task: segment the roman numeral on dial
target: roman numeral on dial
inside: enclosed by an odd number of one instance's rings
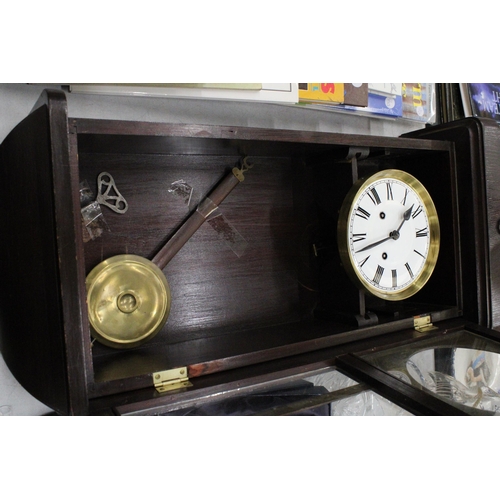
[[[356,216],[360,217],[364,219],[368,220],[371,214],[367,211],[364,209],[360,207],[359,206],[356,210]]]
[[[370,198],[375,205],[377,205],[381,203],[381,201],[378,193],[375,188],[371,188],[370,190],[371,191],[367,193]]]
[[[401,203],[403,204],[401,205],[406,205],[406,202],[408,193],[408,189],[405,189],[405,194],[403,199]]]
[[[363,240],[366,239],[366,233],[357,233],[352,235],[353,239],[353,243],[355,243]]]
[[[384,269],[382,266],[378,265],[377,270],[373,279],[374,283],[375,283],[378,285],[379,285],[384,271]]]
[[[408,271],[409,274],[412,279],[414,276],[413,272],[409,264],[407,263],[405,263],[405,266]]]
[[[387,182],[386,186],[387,190],[387,200],[393,200],[392,184],[393,183]]]
[[[368,256],[360,263],[360,267],[364,267],[362,266],[367,262],[370,257],[370,255]]]
[[[412,216],[413,220],[414,219],[419,216],[422,212],[422,207],[419,206],[413,213]]]

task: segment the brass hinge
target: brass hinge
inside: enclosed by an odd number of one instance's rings
[[[420,332],[425,332],[437,329],[432,323],[430,315],[421,315],[419,316],[415,316],[414,319],[414,329]]]
[[[189,387],[193,385],[189,381],[187,367],[181,367],[173,369],[154,373],[153,374],[153,383],[157,391],[161,393],[181,388]]]

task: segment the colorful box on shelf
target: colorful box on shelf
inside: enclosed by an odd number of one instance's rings
[[[411,120],[426,123],[434,124],[436,121],[436,92],[434,83],[402,83],[403,118]]]
[[[298,88],[299,102],[308,103],[335,104],[340,104],[344,103],[344,83],[299,83]]]
[[[385,95],[374,93],[369,90],[368,93],[368,105],[364,107],[346,105],[342,105],[342,109],[368,115],[380,115],[388,117],[397,118],[402,117],[403,112],[402,99],[402,95]]]

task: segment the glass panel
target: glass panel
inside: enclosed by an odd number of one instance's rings
[[[330,415],[335,416],[410,416],[410,413],[388,400],[370,390],[363,390],[360,386],[360,391],[356,394],[350,396],[346,396],[330,403]],[[323,374],[310,377],[306,379],[317,385],[325,387],[331,392],[358,385],[355,381],[337,371],[330,371]]]
[[[195,415],[232,416],[257,415],[294,415],[325,416],[398,415],[409,414],[394,404],[370,391],[368,387],[358,383],[337,371],[331,369],[327,369],[303,376],[277,380],[267,384],[263,390],[262,386],[247,389],[243,395],[241,389],[237,396],[218,397],[216,401],[204,404],[197,404],[183,409],[162,413],[167,416]]]
[[[412,416],[412,414],[388,400],[377,394],[372,391],[363,391],[360,394],[342,399],[342,400],[331,403],[331,416]]]
[[[470,414],[493,415],[500,415],[500,344],[483,338],[462,329],[461,331],[392,348],[362,356],[366,361],[411,385],[428,392]]]

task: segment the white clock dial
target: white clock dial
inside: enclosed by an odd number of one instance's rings
[[[434,205],[427,191],[415,178],[404,172],[396,170],[389,170],[377,173],[354,190],[354,195],[348,196],[341,212],[341,218],[339,222],[339,247],[344,261],[357,283],[375,295],[390,300],[400,300],[416,293],[427,281],[436,263],[439,244],[439,225]]]

